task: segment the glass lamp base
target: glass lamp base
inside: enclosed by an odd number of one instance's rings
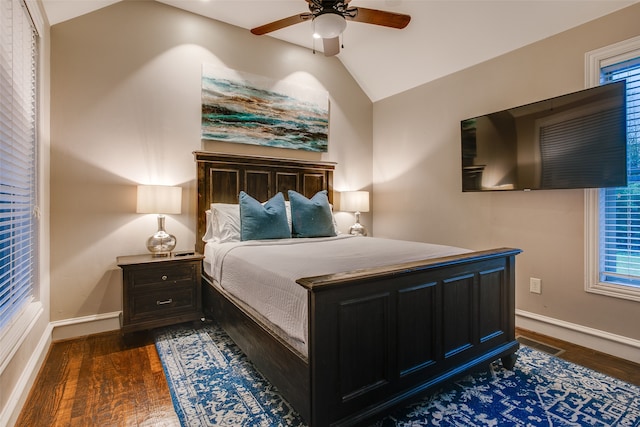
[[[349,234],[359,236],[367,236],[367,231],[365,227],[359,222],[360,218],[360,211],[356,211],[355,214],[355,220],[356,220],[355,224],[351,226],[349,230]]]
[[[169,234],[163,231],[162,233],[158,232],[153,235],[148,239],[146,244],[147,248],[152,254],[154,256],[169,256],[175,247],[176,245],[176,240],[175,236]]]
[[[177,242],[175,236],[167,233],[164,229],[164,215],[158,215],[158,231],[147,240],[146,244],[147,248],[152,254],[155,257],[169,256],[176,246]]]
[[[355,224],[351,226],[349,230],[349,234],[359,236],[367,236],[367,231],[365,227],[357,221]]]

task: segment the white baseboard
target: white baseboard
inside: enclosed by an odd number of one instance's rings
[[[51,322],[53,329],[52,337],[54,341],[74,338],[94,334],[120,329],[120,316],[121,312],[114,312],[80,317]]]
[[[120,329],[120,312],[112,312],[103,314],[87,316],[59,321],[50,322],[39,340],[37,347],[33,352],[19,378],[18,382],[12,391],[4,408],[0,414],[0,426],[13,426],[18,419],[21,410],[39,371],[41,365],[47,355],[51,341],[67,339]]]
[[[525,329],[576,344],[640,364],[640,340],[637,340],[600,330],[521,310],[516,309],[516,326],[520,328]]]
[[[21,410],[25,402],[34,383],[41,366],[48,352],[51,341],[52,325],[49,323],[42,334],[24,369],[21,373],[15,387],[14,387],[0,416],[0,426],[13,426],[17,421]]]

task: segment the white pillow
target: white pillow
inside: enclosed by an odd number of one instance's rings
[[[240,219],[239,204],[233,204],[213,203],[211,206],[211,219],[210,223],[212,234],[211,239],[206,241],[215,241],[220,243],[236,241],[240,241]]]
[[[285,201],[285,206],[287,219],[290,232],[292,232],[292,223],[291,206],[290,201]]]
[[[338,228],[338,226],[337,221],[333,210],[333,206],[334,205],[330,204],[331,213],[332,217],[332,220],[335,232],[336,235],[340,235],[341,233]]]
[[[204,236],[202,237],[202,241],[207,242],[208,242],[214,238],[212,219],[212,213],[210,209],[205,211],[206,219],[206,230]]]

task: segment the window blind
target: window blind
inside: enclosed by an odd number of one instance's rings
[[[627,166],[628,186],[623,188],[607,188],[601,190],[600,217],[600,280],[616,284],[640,287],[640,57],[609,66],[601,70],[601,83],[626,80],[627,93]]]
[[[34,292],[34,259],[36,234],[36,220],[34,216],[36,208],[36,79],[37,37],[26,7],[20,0],[0,0],[0,332],[8,327],[26,305],[32,300]]]

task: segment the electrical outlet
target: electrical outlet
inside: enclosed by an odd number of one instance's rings
[[[530,292],[533,293],[541,294],[541,279],[537,278],[530,278]]]

